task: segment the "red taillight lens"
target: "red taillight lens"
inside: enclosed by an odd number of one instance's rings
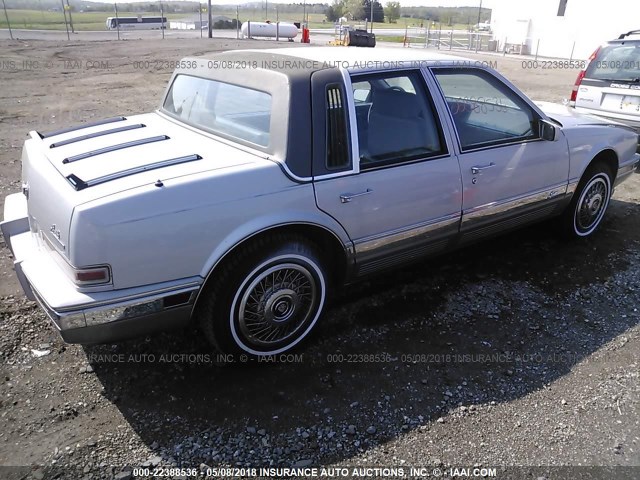
[[[582,81],[584,78],[586,73],[586,69],[588,68],[590,62],[594,60],[597,56],[602,46],[599,46],[589,57],[585,66],[584,70],[580,71],[575,82],[571,93],[569,105],[574,107],[577,97],[577,93]]]
[[[574,84],[574,86],[572,90],[570,100],[570,104],[571,106],[575,106],[575,104],[577,96],[578,89],[585,75],[586,71],[587,70],[583,70],[581,71],[580,71]]]
[[[110,280],[110,271],[108,267],[95,267],[97,268],[92,268],[75,270],[75,283],[79,285],[84,285],[99,284],[108,283]]]

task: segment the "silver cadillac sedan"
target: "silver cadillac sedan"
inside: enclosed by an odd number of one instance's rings
[[[496,71],[472,60],[397,49],[297,48],[230,52],[182,60],[171,79],[158,109],[152,113],[107,119],[53,132],[31,132],[22,152],[22,191],[6,197],[2,232],[15,260],[15,270],[27,296],[39,303],[67,343],[108,342],[195,322],[219,351],[258,357],[279,354],[296,346],[310,334],[320,319],[331,290],[360,278],[475,242],[527,224],[555,217],[561,234],[578,238],[593,235],[601,223],[614,188],[639,168],[638,134],[628,127],[551,104],[535,104]]]

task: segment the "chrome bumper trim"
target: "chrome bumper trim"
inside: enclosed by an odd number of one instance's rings
[[[157,314],[179,307],[193,305],[200,285],[191,285],[186,287],[148,294],[143,297],[138,296],[135,300],[129,299],[123,299],[96,307],[92,306],[72,310],[58,311],[51,308],[33,288],[34,294],[36,300],[59,331],[63,331],[81,328],[98,326],[129,319]],[[183,294],[187,294],[182,302],[173,302],[167,306],[166,302],[167,298]]]

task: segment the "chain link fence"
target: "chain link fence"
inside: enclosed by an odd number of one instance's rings
[[[211,17],[211,36],[230,38],[239,38],[242,20],[254,20],[265,12],[254,8],[235,7],[235,11],[213,7],[210,16],[205,3],[201,3],[199,8],[182,10],[172,6],[169,11],[163,2],[147,3],[149,11],[141,12],[124,11],[115,3],[112,10],[96,11],[79,11],[72,8],[67,0],[60,0],[60,6],[52,9],[30,10],[8,9],[2,0],[3,10],[0,14],[0,38],[18,39],[23,38],[37,39],[42,38],[77,40],[91,40],[157,38],[209,38],[209,21]]]
[[[515,39],[510,39],[506,37],[498,37],[491,33],[481,32],[470,32],[435,29],[423,27],[407,27],[404,38],[404,46],[411,48],[434,48],[440,50],[486,52],[492,52],[505,55],[514,55],[533,56],[536,60],[540,57],[560,58],[574,60],[577,44],[575,40],[567,39],[561,43],[547,41],[543,38],[536,38],[530,37]]]

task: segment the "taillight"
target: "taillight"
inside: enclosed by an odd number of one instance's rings
[[[583,71],[580,71],[576,80],[573,88],[571,94],[569,105],[575,107],[578,89],[586,73],[586,70],[581,70]]]
[[[585,65],[585,69],[580,71],[574,84],[571,94],[569,105],[575,107],[577,97],[577,93],[582,81],[585,77],[586,71],[591,61],[593,61],[597,56],[602,46],[599,46],[589,57]]]
[[[102,284],[109,283],[111,279],[109,267],[105,266],[79,269],[74,269],[74,280],[77,285],[82,286]]]

